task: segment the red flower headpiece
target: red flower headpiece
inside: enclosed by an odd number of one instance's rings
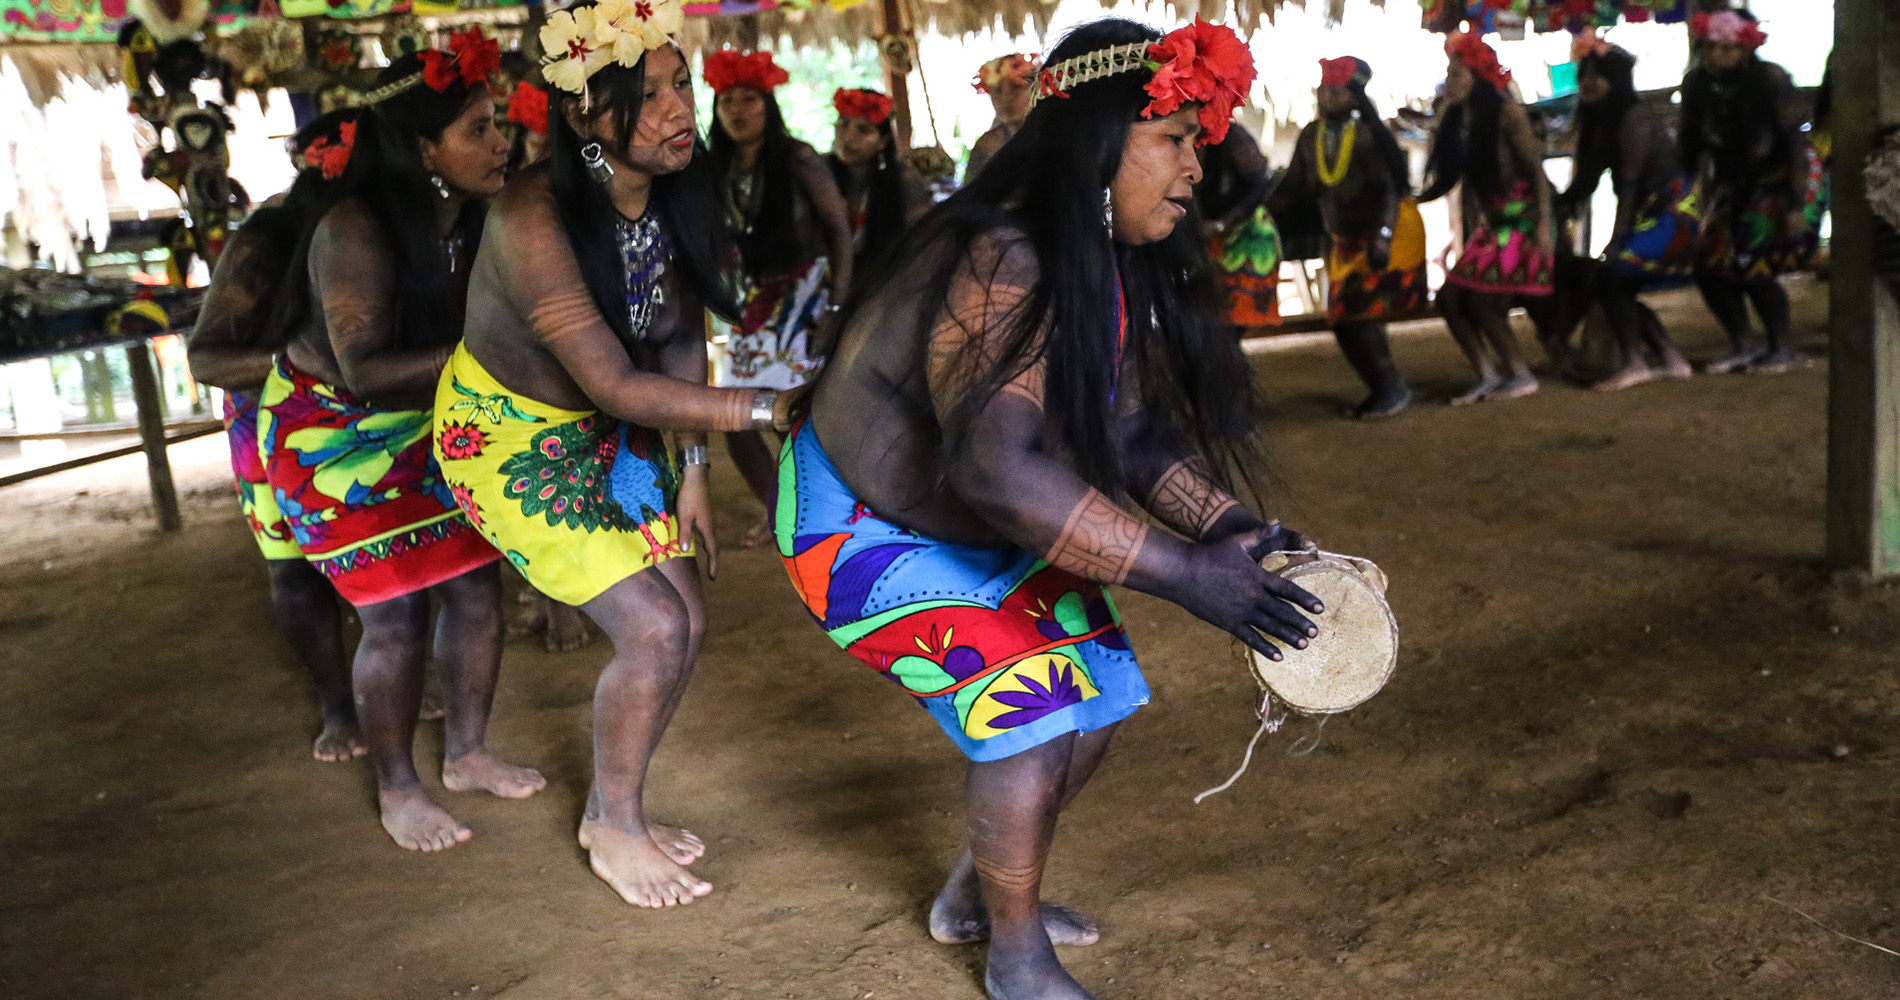
[[[326,135],[313,139],[301,153],[305,169],[318,169],[325,180],[333,180],[341,176],[346,168],[353,149],[356,132],[356,122],[343,122],[338,129],[340,141],[332,142]]]
[[[1501,92],[1506,91],[1512,79],[1512,74],[1501,66],[1495,51],[1475,33],[1459,32],[1449,36],[1445,47],[1448,54],[1462,63],[1478,78],[1486,81]]]
[[[1144,87],[1152,100],[1141,114],[1143,118],[1165,117],[1187,104],[1200,104],[1199,118],[1202,130],[1196,145],[1218,144],[1226,138],[1234,109],[1245,100],[1256,74],[1251,53],[1232,28],[1209,23],[1199,18],[1153,43],[1132,43],[1089,52],[1042,69],[1031,105],[1049,97],[1067,97],[1074,87],[1120,73],[1140,69],[1154,73]]]
[[[978,92],[987,94],[1006,80],[1011,80],[1024,85],[1028,85],[1038,72],[1039,62],[1036,54],[1013,53],[989,60],[982,65],[972,81],[973,88]]]
[[[1321,86],[1349,87],[1356,83],[1362,86],[1369,79],[1369,75],[1362,77],[1362,67],[1359,60],[1352,57],[1319,60],[1322,69]]]
[[[486,80],[487,76],[500,67],[500,49],[497,42],[486,37],[479,25],[451,35],[448,51],[430,49],[422,53],[424,82],[432,89],[442,93],[458,80],[466,86],[473,86]]]
[[[522,81],[518,83],[508,102],[507,118],[524,126],[537,135],[547,135],[550,100],[546,91]]]
[[[1695,14],[1690,23],[1690,30],[1693,38],[1720,44],[1734,44],[1750,49],[1758,48],[1767,41],[1767,36],[1755,22],[1732,10],[1710,13],[1706,12]]]
[[[875,90],[856,88],[841,88],[834,92],[833,100],[834,108],[841,117],[862,119],[874,125],[880,125],[889,120],[893,111],[893,103],[891,98]]]
[[[722,49],[705,57],[703,77],[717,97],[738,86],[768,93],[789,80],[789,74],[775,63],[770,51],[744,52],[731,49]]]

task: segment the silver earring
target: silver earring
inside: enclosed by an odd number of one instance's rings
[[[613,167],[605,160],[601,143],[591,142],[581,148],[580,153],[585,167],[591,177],[598,183],[607,184],[615,173]]]
[[[1103,215],[1105,226],[1112,229],[1113,218],[1112,197],[1111,189],[1104,187],[1103,204]]]
[[[432,173],[430,179],[439,197],[443,199],[448,199],[451,194],[449,187],[440,175]]]

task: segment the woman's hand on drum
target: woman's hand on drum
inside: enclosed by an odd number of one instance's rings
[[[1260,566],[1259,558],[1267,552],[1302,547],[1303,538],[1275,523],[1223,539],[1192,546],[1181,584],[1170,598],[1186,610],[1240,639],[1244,644],[1275,661],[1283,656],[1268,638],[1302,649],[1318,630],[1298,609],[1319,615],[1325,609],[1319,600],[1307,591]]]

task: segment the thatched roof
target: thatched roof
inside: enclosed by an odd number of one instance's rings
[[[1053,0],[903,0],[917,32],[953,36],[997,27],[1015,35],[1030,27],[1040,34],[1046,30],[1057,7]],[[807,11],[775,11],[756,15],[756,37],[767,46],[781,39],[796,46],[825,45],[836,39],[849,43],[876,38],[875,11],[879,0],[869,0],[840,13],[820,4]],[[1183,22],[1198,14],[1210,20],[1219,20],[1233,9],[1243,30],[1250,31],[1270,22],[1279,6],[1326,6],[1334,19],[1342,17],[1346,0],[1230,0],[1162,0],[1170,21]],[[739,17],[689,18],[688,41],[712,46],[749,44],[754,28]],[[1107,8],[1122,6],[1121,0],[1102,0]]]

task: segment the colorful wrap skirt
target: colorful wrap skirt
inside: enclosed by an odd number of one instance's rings
[[[1537,247],[1537,205],[1530,182],[1518,181],[1507,196],[1491,199],[1482,209],[1482,215],[1471,232],[1446,278],[1447,282],[1479,292],[1513,295],[1546,296],[1554,292],[1554,258]]]
[[[1821,218],[1826,209],[1825,173],[1821,157],[1810,145],[1807,151],[1808,173],[1791,191],[1778,184],[1749,187],[1718,188],[1708,201],[1696,270],[1700,274],[1744,280],[1768,278],[1809,267],[1818,249]],[[1799,230],[1789,228],[1789,215],[1798,209],[1802,216]]]
[[[1430,305],[1430,292],[1427,270],[1427,248],[1424,224],[1415,199],[1408,197],[1401,201],[1386,269],[1375,270],[1365,256],[1370,240],[1333,236],[1328,254],[1328,320],[1331,325],[1384,322],[1391,316],[1420,312]]]
[[[273,494],[303,555],[355,606],[369,605],[420,591],[497,560],[500,554],[480,537],[455,503],[430,450],[431,413],[427,410],[395,411],[372,408],[339,387],[328,385],[280,360],[266,383],[260,405],[259,447]]]
[[[504,555],[538,591],[564,604],[583,605],[622,580],[673,557],[692,554],[690,539],[682,539],[677,518],[678,470],[660,432],[592,411],[575,411],[548,405],[505,389],[459,344],[438,382],[434,453],[456,502],[479,533]]]
[[[845,650],[916,698],[971,761],[997,761],[1069,733],[1095,730],[1128,717],[1150,696],[1113,604],[1102,587],[1051,566],[1031,553],[1011,546],[981,547],[948,543],[911,532],[881,519],[857,499],[828,458],[809,422],[789,437],[781,453],[775,527],[777,549],[800,597],[818,624]]]
[[[809,339],[827,313],[829,304],[829,268],[827,258],[820,256],[796,271],[752,284],[743,296],[740,326],[728,329],[726,347],[715,374],[714,384],[726,387],[789,389],[803,384],[816,374],[824,359],[810,356]]]
[[[1607,255],[1611,268],[1621,276],[1639,279],[1666,279],[1687,277],[1694,270],[1701,234],[1701,195],[1688,176],[1679,175],[1646,193],[1636,215],[1631,233],[1623,242],[1608,248]]]
[[[258,435],[259,406],[256,394],[228,390],[224,395],[223,418],[231,453],[232,470],[242,513],[264,557],[268,560],[302,559],[303,555],[273,495],[260,452]]]
[[[1278,230],[1264,208],[1259,208],[1244,222],[1229,233],[1212,241],[1209,254],[1218,268],[1226,301],[1225,322],[1237,327],[1246,328],[1279,325],[1278,298],[1279,268],[1283,255]]]

